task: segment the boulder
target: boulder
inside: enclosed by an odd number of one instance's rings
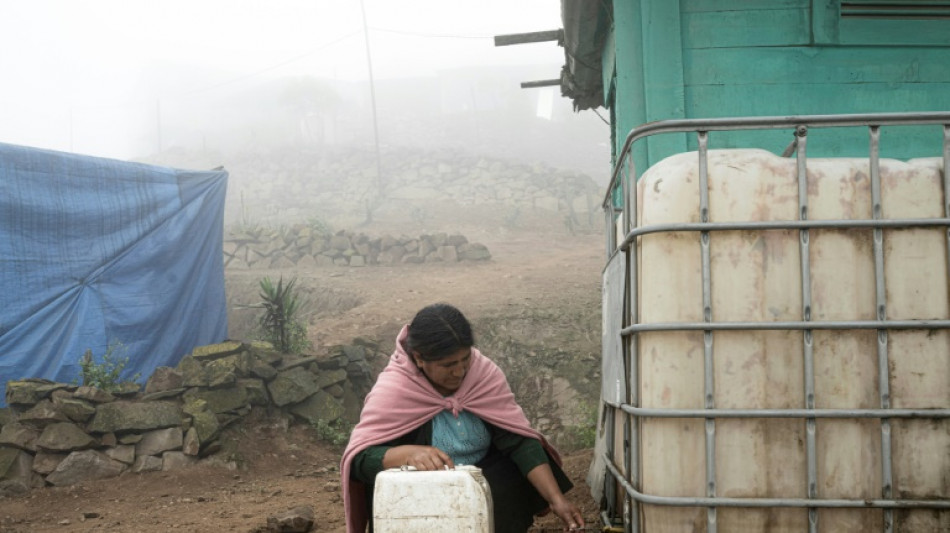
[[[82,423],[87,422],[95,413],[95,407],[91,402],[77,398],[64,396],[58,397],[54,395],[53,402],[57,409],[71,421]]]
[[[479,243],[468,243],[458,247],[458,255],[460,260],[469,260],[474,261],[487,260],[491,258],[491,255],[488,250],[487,247]]]
[[[247,393],[247,404],[254,406],[267,406],[270,402],[270,398],[268,394],[266,386],[261,379],[245,378],[239,379],[237,383],[238,387],[245,389]]]
[[[243,343],[236,341],[227,341],[220,343],[196,347],[192,351],[191,355],[195,360],[202,361],[208,361],[218,359],[230,355],[236,354],[244,349]]]
[[[134,462],[136,457],[135,452],[136,447],[133,445],[116,445],[116,446],[105,449],[104,452],[110,458],[128,465],[132,465]]]
[[[64,453],[52,453],[40,451],[34,456],[32,468],[34,472],[44,476],[54,471],[56,467],[69,455]]]
[[[43,399],[31,408],[19,415],[18,420],[22,423],[34,427],[41,428],[57,422],[65,422],[70,419],[54,406],[53,402],[48,399]]]
[[[441,246],[437,248],[438,255],[443,261],[450,262],[457,262],[459,258],[457,250],[455,246],[447,246]]]
[[[15,479],[24,480],[29,487],[32,477],[32,471],[33,457],[29,454],[19,449],[7,447],[0,447],[0,479],[4,480]]]
[[[46,477],[47,482],[56,486],[72,485],[79,482],[91,480],[111,478],[119,475],[127,469],[127,465],[110,458],[103,453],[93,450],[84,450],[71,453],[57,466],[55,470]]]
[[[468,243],[467,239],[464,235],[458,234],[454,234],[447,237],[446,244],[449,246],[457,247]]]
[[[314,522],[314,512],[312,507],[308,506],[299,506],[290,510],[271,516],[267,518],[267,526],[263,531],[269,532],[288,533],[306,533],[312,530]]]
[[[40,433],[37,429],[26,426],[18,422],[14,422],[4,425],[0,430],[0,446],[11,447],[31,452],[36,452],[36,441],[39,437]]]
[[[280,371],[284,371],[289,370],[296,367],[305,367],[310,365],[313,363],[318,363],[318,359],[313,356],[304,357],[290,360],[285,360],[283,364],[280,368]]]
[[[36,442],[37,448],[48,452],[71,452],[93,448],[99,444],[97,440],[88,434],[75,424],[71,422],[62,422],[49,425],[45,428]]]
[[[141,396],[140,401],[154,401],[173,398],[180,396],[187,389],[183,388],[177,388],[158,392],[148,393]]]
[[[91,401],[92,403],[103,404],[115,401],[115,396],[96,387],[88,386],[81,386],[74,392],[74,398]]]
[[[0,407],[0,428],[5,425],[15,421],[17,418],[16,414],[11,407]]]
[[[268,390],[274,403],[278,406],[283,406],[300,402],[314,394],[319,390],[313,374],[305,369],[298,366],[279,373],[268,385]]]
[[[294,405],[290,407],[290,411],[295,415],[310,424],[314,424],[319,421],[332,422],[336,420],[343,415],[344,411],[343,405],[330,394],[322,390],[317,392],[302,402]]]
[[[214,412],[209,408],[207,402],[198,398],[193,398],[185,403],[183,411],[192,417],[191,428],[195,430],[198,438],[200,442],[208,442],[214,438],[220,431],[221,427]]]
[[[198,437],[198,433],[194,427],[191,427],[185,432],[182,445],[182,451],[185,455],[192,456],[198,456],[200,450],[201,442]]]
[[[142,439],[142,434],[132,433],[131,434],[123,435],[118,438],[118,444],[136,444]],[[115,435],[110,433],[110,434],[105,434],[100,440],[105,441],[107,436],[111,435],[115,438]]]
[[[181,450],[183,442],[183,432],[179,426],[151,431],[143,434],[143,438],[135,446],[135,456],[152,455],[157,456],[167,451]]]
[[[100,405],[87,430],[92,433],[106,433],[113,432],[118,433],[166,428],[181,425],[181,409],[177,403],[164,401],[142,402],[119,401]]]
[[[316,383],[319,388],[323,389],[329,386],[346,380],[347,376],[347,370],[342,369],[323,371],[318,374],[316,378]]]
[[[208,386],[213,388],[233,384],[239,376],[244,376],[248,374],[252,365],[252,361],[249,352],[243,350],[242,352],[205,363],[205,371],[208,381]]]
[[[195,464],[199,460],[195,457],[186,455],[180,451],[169,451],[162,454],[162,470],[165,471],[174,470],[184,468]]]
[[[6,404],[13,406],[21,406],[34,405],[43,399],[48,397],[53,391],[67,388],[68,384],[56,383],[48,380],[35,378],[7,382],[6,397]]]
[[[252,362],[250,370],[250,375],[266,380],[272,379],[278,372],[274,367],[262,361],[256,360]]]
[[[247,391],[244,387],[238,386],[219,389],[202,389],[198,388],[190,389],[183,394],[183,398],[186,403],[190,403],[196,400],[201,400],[205,402],[210,410],[216,414],[236,410],[248,405],[248,396]]]
[[[171,367],[162,366],[155,369],[152,375],[148,380],[144,392],[149,394],[178,389],[183,387],[183,376],[181,372]]]
[[[208,380],[206,376],[204,366],[193,357],[189,355],[183,358],[175,368],[181,372],[183,381],[182,385],[185,387],[200,387],[208,385]]]
[[[139,456],[135,458],[133,465],[132,463],[131,471],[135,473],[149,472],[152,471],[161,471],[163,463],[162,458],[153,456]]]

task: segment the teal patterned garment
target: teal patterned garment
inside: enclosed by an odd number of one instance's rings
[[[473,465],[482,459],[487,453],[491,441],[491,437],[483,421],[476,416],[466,411],[462,411],[456,419],[450,411],[443,411],[434,417],[432,427],[432,445],[448,453],[456,465]]]

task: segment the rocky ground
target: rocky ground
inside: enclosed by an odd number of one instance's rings
[[[297,276],[302,290],[310,299],[308,326],[315,353],[360,335],[376,339],[389,351],[395,332],[422,306],[439,300],[454,303],[469,315],[476,329],[503,322],[529,338],[533,333],[580,354],[584,365],[600,365],[591,356],[599,352],[600,274],[603,262],[602,237],[598,234],[571,235],[561,225],[548,232],[487,232],[477,237],[491,249],[492,260],[474,263],[403,265],[389,267],[337,268],[332,267],[290,272],[241,271],[228,273],[229,300],[232,304],[232,337],[253,322],[246,309],[239,309],[240,300],[253,299],[260,276]],[[230,445],[221,453],[238,468],[206,465],[177,471],[134,474],[67,487],[35,489],[27,495],[0,500],[0,533],[23,533],[39,531],[85,532],[266,531],[268,519],[304,505],[313,511],[314,531],[345,531],[338,473],[341,445],[328,442],[314,429],[265,412],[255,412],[241,423],[228,429]],[[583,509],[589,524],[598,524],[597,509],[584,482],[592,451],[585,448],[565,452],[565,469],[577,487],[568,495]],[[535,531],[559,530],[552,516],[537,521]],[[528,410],[533,398],[519,398]]]

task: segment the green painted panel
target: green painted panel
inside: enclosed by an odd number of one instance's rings
[[[699,0],[680,0],[680,12],[685,13],[718,12],[722,11],[779,10],[791,8],[805,8],[809,7],[812,0]]]
[[[684,52],[685,81],[688,86],[701,85],[754,85],[767,84],[794,85],[820,83],[919,83],[950,81],[950,50],[939,48],[798,47],[786,48],[692,50]]]
[[[691,86],[687,91],[689,117],[702,118],[753,115],[786,115],[930,111],[950,111],[950,82],[925,84],[910,83],[898,84],[874,83],[797,85]]]
[[[640,0],[614,0],[614,53],[617,66],[612,113],[615,119],[613,123],[615,130],[613,154],[615,158],[622,149],[628,132],[637,125],[646,122],[646,113],[643,71],[643,48],[640,12]],[[640,143],[636,148],[636,158],[640,161],[646,160],[646,145]]]
[[[615,0],[614,11],[614,22],[616,30],[614,34],[614,54],[617,67],[617,73],[615,81],[615,95],[622,95],[614,102],[617,118],[617,126],[620,131],[627,131],[636,125],[646,121],[645,108],[645,97],[643,83],[643,54],[639,28],[639,0],[630,1]],[[618,153],[623,141],[622,136],[618,136]]]
[[[704,118],[746,116],[895,112],[944,111],[950,110],[950,82],[929,84],[925,89],[916,83],[894,84],[879,83],[851,84],[777,85],[715,86],[711,85],[691,87],[687,90],[688,113],[691,117]],[[883,156],[904,159],[911,157],[940,155],[940,136],[924,137],[915,135],[895,137],[886,147],[882,144]],[[839,156],[866,153],[866,135],[860,135],[853,139],[844,138],[827,142],[815,155]],[[767,132],[755,134],[759,141],[768,143],[767,149],[778,152],[791,141],[791,133]],[[811,141],[808,154],[812,154]]]
[[[807,6],[792,9],[766,10],[726,11],[694,13],[683,13],[683,48],[695,48],[750,47],[806,45],[811,42],[811,22]]]
[[[880,145],[881,157],[904,160],[920,157],[940,157],[942,153],[942,128],[938,126],[892,126],[881,129]],[[870,148],[867,128],[842,128],[826,129],[812,129],[808,134],[807,157],[868,157]],[[792,141],[793,132],[789,130],[713,132],[708,135],[709,149],[740,148],[759,148],[780,155]],[[696,139],[689,137],[689,150],[698,150]]]
[[[812,28],[813,43],[818,44],[833,44],[838,42],[838,21],[840,17],[840,0],[811,0]]]
[[[950,19],[937,19],[933,20],[915,19],[898,19],[884,20],[861,18],[841,18],[839,28],[839,42],[843,44],[904,45],[932,44],[945,45],[950,45]]]
[[[642,5],[641,20],[649,22],[642,25],[643,48],[646,52],[643,65],[643,72],[645,84],[646,121],[685,117],[685,104],[682,39],[681,32],[681,16],[678,3],[670,2],[644,1]],[[681,134],[651,140],[648,149],[651,164],[657,160],[654,153],[666,153],[671,150],[685,150],[685,139]]]

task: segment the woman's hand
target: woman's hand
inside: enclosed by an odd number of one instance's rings
[[[564,524],[564,531],[575,531],[583,528],[585,524],[582,514],[579,509],[562,495],[561,497],[550,503],[551,509],[561,520]]]
[[[393,468],[405,466],[410,466],[422,471],[441,470],[447,468],[454,469],[455,465],[449,455],[436,447],[419,445],[405,445],[394,447],[387,451],[383,459],[383,465],[387,468]]]

